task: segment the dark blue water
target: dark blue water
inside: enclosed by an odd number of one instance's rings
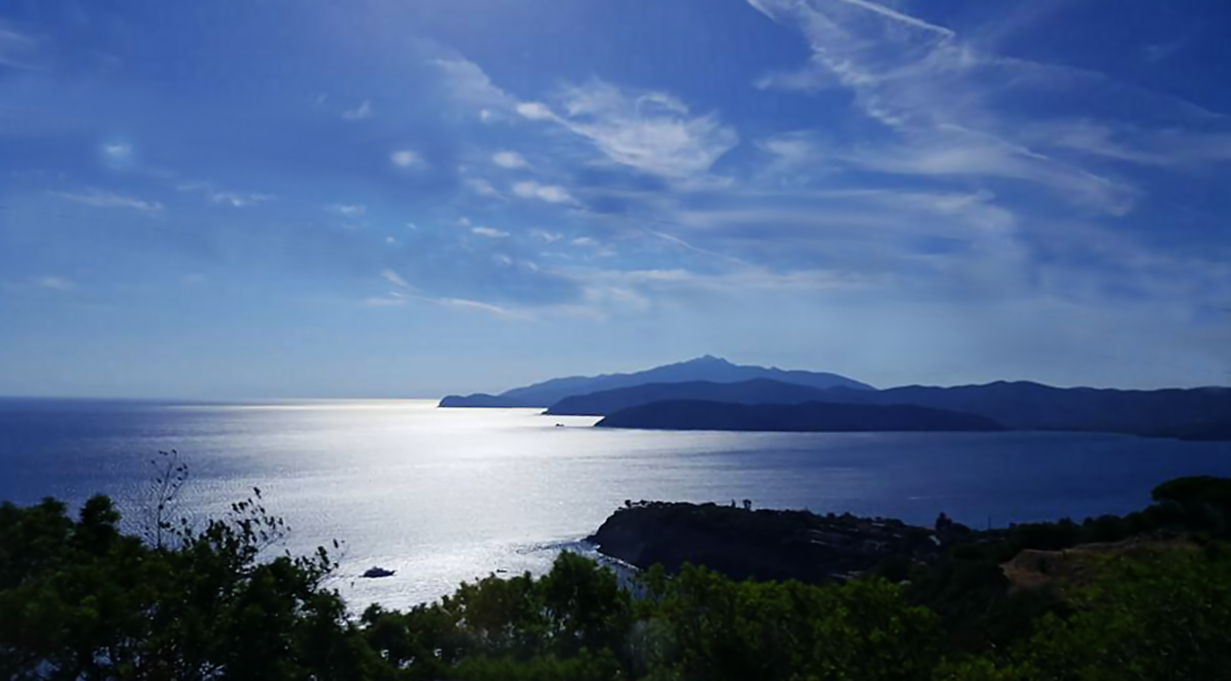
[[[941,511],[974,526],[1128,512],[1147,504],[1152,486],[1183,474],[1231,474],[1231,443],[1186,443],[1121,436],[1042,433],[954,434],[800,434],[619,431],[589,428],[595,419],[542,417],[529,410],[438,410],[423,401],[344,401],[235,405],[195,405],[125,402],[0,400],[0,498],[28,504],[50,494],[77,504],[95,492],[114,496],[135,530],[147,505],[153,470],[148,462],[160,450],[178,448],[192,469],[183,498],[183,513],[201,516],[219,513],[260,485],[270,508],[294,527],[289,548],[305,551],[336,538],[346,543],[340,588],[358,605],[375,600],[399,607],[449,593],[457,583],[498,569],[541,571],[559,550],[591,532],[625,499],[718,501],[749,498],[758,506],[884,515],[927,525]],[[375,564],[399,570],[395,578],[351,582],[349,578]]]

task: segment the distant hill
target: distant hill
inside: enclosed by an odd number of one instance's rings
[[[1190,431],[1187,431],[1179,435],[1179,439],[1193,441],[1217,441],[1226,442],[1231,441],[1231,424],[1222,424],[1199,427]]]
[[[766,379],[820,389],[840,387],[854,391],[873,391],[871,386],[833,373],[801,371],[738,365],[709,355],[692,360],[627,374],[611,374],[592,377],[571,377],[554,379],[529,386],[510,390],[495,396],[483,394],[468,396],[451,395],[441,400],[440,407],[549,407],[567,397],[654,383],[678,383],[704,381],[715,383],[735,383],[758,379]]]
[[[907,404],[980,415],[989,418],[1013,429],[1087,431],[1169,436],[1217,422],[1231,412],[1231,390],[1224,388],[1168,389],[1146,391],[1084,388],[1058,388],[1030,382],[1001,382],[987,384],[950,387],[907,386],[879,391],[857,391],[840,388],[823,391],[825,401],[845,403],[886,405]]]
[[[646,404],[618,411],[607,416],[596,425],[600,427],[672,430],[777,431],[789,432],[990,431],[1005,430],[1004,426],[982,416],[946,411],[911,405],[867,405],[815,402],[796,404],[767,404],[753,405],[691,400],[675,400]]]
[[[438,407],[501,408],[534,407],[538,405],[523,403],[517,400],[500,396],[483,393],[477,393],[463,396],[455,395],[447,396],[440,401]]]
[[[1185,429],[1177,433],[1178,439],[1196,441],[1231,441],[1231,412],[1226,415]]]
[[[696,381],[680,383],[654,383],[603,391],[564,398],[549,408],[546,413],[550,415],[605,415],[640,405],[671,400],[692,400],[744,404],[796,404],[811,401],[826,401],[827,392],[816,388],[767,379],[756,379],[737,383],[718,383],[707,381]]]

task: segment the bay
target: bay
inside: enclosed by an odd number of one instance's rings
[[[1190,443],[1101,434],[1035,433],[886,433],[808,434],[630,431],[590,428],[595,418],[541,416],[536,409],[437,409],[426,400],[368,400],[209,404],[128,401],[0,399],[0,498],[26,505],[52,495],[77,505],[96,492],[113,496],[134,531],[139,529],[149,497],[158,451],[176,449],[191,468],[180,511],[197,519],[221,515],[260,486],[266,507],[293,527],[285,547],[299,553],[339,539],[341,565],[334,582],[355,609],[374,601],[397,608],[439,598],[464,581],[493,573],[542,572],[561,549],[586,550],[580,542],[625,500],[752,501],[755,507],[796,508],[894,517],[927,525],[942,511],[972,526],[1129,512],[1148,503],[1150,489],[1161,481],[1189,474],[1231,475],[1231,443]],[[357,576],[373,564],[398,571],[393,577],[368,581]]]

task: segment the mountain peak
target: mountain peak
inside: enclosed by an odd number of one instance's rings
[[[700,365],[704,364],[713,365],[730,365],[731,363],[723,358],[717,357],[708,354],[683,362],[680,364],[695,365]]]

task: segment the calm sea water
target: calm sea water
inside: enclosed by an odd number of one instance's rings
[[[153,473],[148,461],[160,450],[178,448],[192,469],[183,498],[185,511],[200,516],[220,513],[259,485],[270,509],[293,526],[288,548],[303,552],[337,538],[346,544],[336,585],[357,608],[375,600],[396,608],[437,598],[464,581],[495,571],[544,570],[561,548],[574,548],[626,499],[718,501],[749,498],[758,506],[890,516],[925,525],[943,511],[972,526],[1126,512],[1147,504],[1151,486],[1175,476],[1199,473],[1231,475],[1231,443],[1186,443],[1118,436],[1041,433],[977,434],[779,434],[622,431],[589,428],[595,418],[539,416],[534,410],[439,410],[429,401],[342,401],[231,405],[185,405],[104,401],[0,400],[0,498],[27,504],[49,495],[77,504],[95,492],[113,495],[129,518],[136,519]],[[394,577],[374,581],[355,577],[372,564],[398,570]]]

